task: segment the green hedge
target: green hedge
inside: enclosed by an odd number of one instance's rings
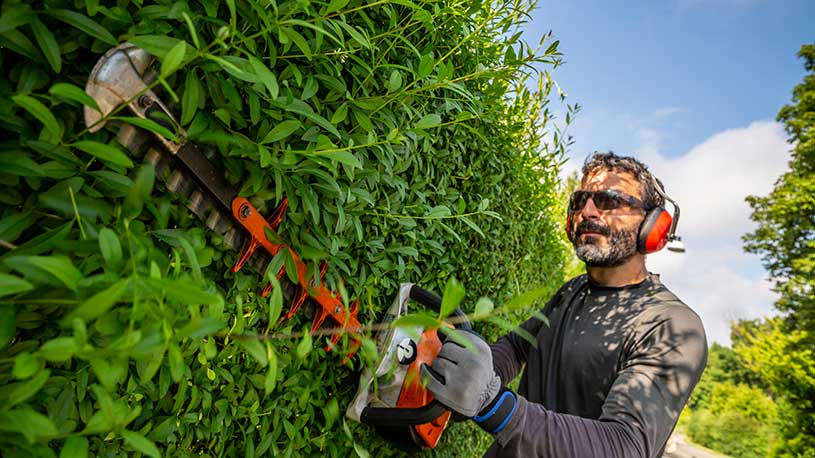
[[[375,323],[404,280],[439,290],[453,274],[467,287],[466,309],[484,294],[500,302],[537,286],[551,292],[561,283],[568,252],[561,225],[563,206],[557,191],[557,171],[568,140],[552,124],[547,98],[553,85],[546,70],[560,62],[555,41],[533,49],[516,32],[533,5],[527,2],[295,1],[254,0],[146,1],[51,0],[2,3],[0,36],[0,184],[0,450],[3,456],[150,456],[333,456],[396,454],[367,427],[343,420],[343,412],[354,391],[366,352],[344,366],[340,351],[325,353],[321,339],[280,337],[303,330],[310,323],[303,313],[277,326],[281,297],[258,298],[262,276],[248,269],[233,275],[228,269],[237,257],[156,180],[151,167],[142,166],[115,144],[115,127],[90,135],[82,124],[82,89],[93,64],[112,46],[129,40],[158,56],[161,78],[153,85],[183,122],[190,139],[211,148],[226,177],[265,214],[285,196],[290,204],[280,231],[298,253],[307,253],[311,272],[328,260],[327,284],[336,288],[342,278],[351,297],[361,298],[360,321]],[[489,439],[463,423],[446,432],[439,455],[480,456]],[[490,339],[498,336],[506,320],[479,327]],[[517,323],[529,310],[517,310],[504,316]],[[274,339],[245,338],[269,332],[279,335]]]

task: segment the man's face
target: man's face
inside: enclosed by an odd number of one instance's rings
[[[574,234],[573,243],[577,256],[590,267],[615,267],[623,264],[637,253],[637,236],[639,227],[644,217],[643,209],[625,205],[614,209],[600,209],[593,199],[588,199],[582,209],[576,210],[573,216]],[[599,170],[583,178],[579,190],[588,191],[614,190],[641,200],[642,192],[639,182],[630,173]]]

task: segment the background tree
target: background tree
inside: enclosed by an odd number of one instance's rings
[[[815,270],[815,43],[801,46],[798,54],[804,61],[804,67],[809,72],[793,91],[792,103],[782,108],[777,119],[783,123],[790,141],[794,145],[788,171],[778,179],[772,192],[767,197],[751,196],[747,200],[752,208],[752,218],[758,225],[757,229],[744,237],[745,249],[749,252],[760,254],[780,296],[775,306],[781,311],[789,313],[786,322],[792,329],[815,330],[815,278],[812,274]]]

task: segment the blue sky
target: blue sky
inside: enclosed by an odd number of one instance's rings
[[[626,124],[639,122],[663,131],[660,140],[666,154],[673,156],[684,153],[700,141],[725,129],[745,125],[758,119],[774,119],[780,107],[789,101],[790,91],[804,74],[801,63],[795,55],[801,44],[815,41],[815,0],[644,0],[605,1],[597,0],[541,0],[526,31],[528,39],[535,42],[550,29],[560,41],[566,64],[555,71],[554,76],[571,100],[584,106],[583,116],[592,124],[578,121],[574,127],[576,153],[587,154],[595,149],[613,149],[619,153],[637,148],[639,139],[629,133]]]
[[[729,321],[742,318],[754,318],[773,314],[772,304],[776,297],[757,256],[743,253],[741,235],[754,229],[744,197],[769,193],[776,178],[785,171],[791,147],[775,118],[780,108],[790,101],[792,88],[805,76],[803,66],[796,54],[802,44],[815,42],[815,0],[542,0],[525,29],[526,40],[535,43],[551,29],[558,40],[566,63],[552,72],[570,103],[580,103],[582,110],[568,129],[575,139],[565,171],[577,170],[585,157],[595,150],[612,150],[637,157],[650,166],[682,208],[679,230],[689,250],[684,255],[662,252],[647,257],[649,270],[661,273],[666,284],[701,315],[711,342],[729,343]]]

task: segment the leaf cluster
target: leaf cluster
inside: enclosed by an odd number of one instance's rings
[[[342,366],[342,352],[325,353],[322,338],[307,336],[300,341],[260,339],[257,335],[298,332],[308,324],[303,314],[278,325],[285,300],[282,294],[260,299],[261,273],[228,271],[237,255],[187,209],[185,200],[166,191],[152,167],[129,155],[116,141],[117,127],[127,123],[168,137],[178,135],[159,123],[134,119],[124,110],[106,118],[107,128],[91,134],[83,123],[82,105],[95,106],[82,89],[96,61],[111,47],[126,40],[157,56],[152,87],[176,115],[188,138],[213,152],[212,159],[231,184],[266,215],[286,196],[290,204],[279,234],[308,261],[312,275],[327,261],[326,283],[361,299],[360,320],[379,320],[401,282],[412,281],[439,292],[453,273],[467,286],[464,308],[481,296],[492,296],[499,304],[529,288],[554,291],[561,281],[568,246],[563,242],[557,175],[569,138],[555,125],[549,105],[554,82],[547,72],[561,62],[556,43],[548,34],[537,47],[522,41],[518,28],[534,4],[514,1],[481,2],[205,0],[155,1],[48,0],[32,2],[4,1],[0,23],[0,111],[0,400],[0,452],[5,456],[80,456],[118,454],[157,456],[360,456],[397,454],[368,427],[343,422],[341,412],[352,398],[363,357]],[[452,427],[439,453],[460,456],[480,454],[486,438]],[[530,311],[521,308],[482,331],[493,338]],[[491,308],[482,300],[479,313]]]

